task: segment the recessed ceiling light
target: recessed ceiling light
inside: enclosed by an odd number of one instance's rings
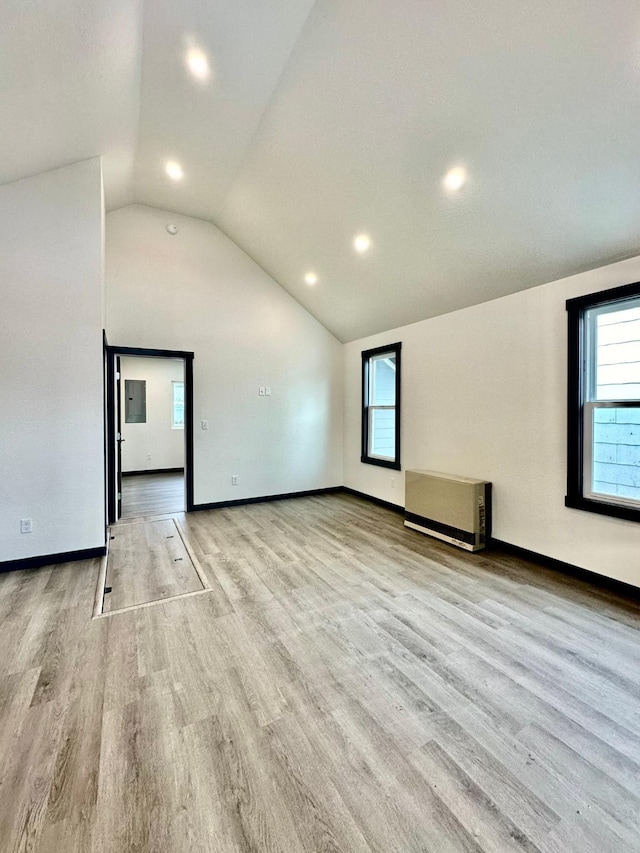
[[[309,272],[305,275],[304,279],[307,285],[312,286],[318,283],[318,275],[314,272]]]
[[[207,80],[210,74],[210,69],[209,62],[205,54],[201,51],[194,48],[187,53],[186,62],[191,74],[199,80]]]
[[[165,169],[166,173],[172,180],[177,181],[182,179],[184,175],[181,165],[175,161],[168,161],[165,165]]]
[[[465,183],[467,178],[466,171],[461,167],[457,167],[450,170],[445,176],[443,180],[444,187],[451,192],[455,192],[462,188]]]
[[[354,240],[354,247],[356,251],[360,254],[367,252],[371,246],[371,239],[368,235],[364,234],[359,234]]]

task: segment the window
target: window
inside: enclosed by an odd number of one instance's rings
[[[566,505],[572,507],[640,521],[640,284],[635,284],[567,301],[569,333],[568,484]]]
[[[173,392],[172,397],[172,429],[184,429],[184,382],[180,381],[172,381],[172,388]]]
[[[401,342],[362,352],[362,462],[400,470],[400,392]]]

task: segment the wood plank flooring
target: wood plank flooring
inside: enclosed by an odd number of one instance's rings
[[[157,521],[120,523],[112,527],[105,583],[106,592],[103,599],[103,612],[113,611],[203,589],[203,586],[180,536],[178,529],[173,518]]]
[[[175,473],[166,473],[142,474],[122,477],[122,510],[121,517],[125,519],[173,513],[182,513],[185,507],[184,498],[184,473]]]
[[[391,853],[474,851],[548,853],[622,853],[640,850],[640,607],[631,602],[515,558],[495,553],[465,554],[402,527],[402,517],[348,495],[329,495],[180,516],[192,547],[211,584],[212,592],[91,620],[98,560],[0,575],[0,850],[45,853],[240,853],[245,851]]]

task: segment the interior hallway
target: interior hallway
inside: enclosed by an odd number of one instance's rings
[[[132,476],[122,475],[122,507],[121,518],[125,519],[166,514],[170,513],[183,512],[185,507],[184,484],[184,472],[172,472],[168,473],[138,474]]]

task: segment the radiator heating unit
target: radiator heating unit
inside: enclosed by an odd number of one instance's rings
[[[491,482],[424,470],[407,470],[405,478],[405,526],[437,538],[469,551],[476,551],[484,548],[491,533]]]

